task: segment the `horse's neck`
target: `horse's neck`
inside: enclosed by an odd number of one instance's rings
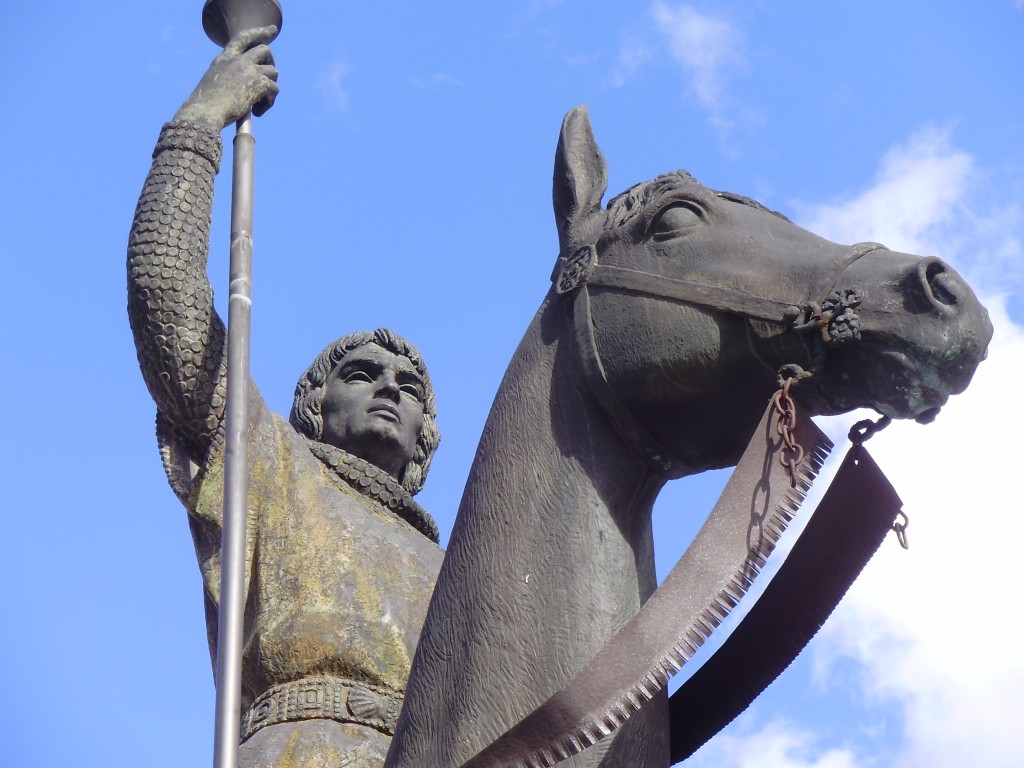
[[[460,511],[460,523],[452,537],[456,546],[463,526],[475,546],[505,547],[504,554],[494,550],[511,577],[530,585],[528,603],[543,591],[541,610],[560,613],[570,625],[574,610],[585,627],[617,626],[631,615],[655,587],[650,512],[663,480],[649,474],[644,463],[624,444],[585,387],[560,307],[543,307],[523,339],[501,385],[481,440]],[[478,562],[495,562],[484,556]]]
[[[649,511],[660,485],[622,442],[589,396],[577,372],[560,306],[539,312],[514,357],[497,396],[482,437],[424,627],[392,752],[393,765],[457,766],[468,759],[561,688],[637,610],[656,585]]]

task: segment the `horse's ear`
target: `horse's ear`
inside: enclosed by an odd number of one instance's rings
[[[594,138],[587,106],[579,106],[569,112],[564,118],[556,152],[553,183],[553,205],[562,253],[566,254],[584,233],[580,232],[585,222],[601,209],[601,201],[607,187],[607,168],[605,160]]]

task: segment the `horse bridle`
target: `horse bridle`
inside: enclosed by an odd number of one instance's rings
[[[810,296],[827,296],[820,304],[812,299],[798,304],[757,296],[729,288],[599,263],[596,243],[577,248],[569,258],[560,257],[561,264],[553,280],[556,293],[572,300],[574,345],[589,388],[601,405],[614,428],[628,445],[658,472],[671,476],[680,476],[693,468],[673,453],[633,414],[612,389],[599,355],[591,312],[590,286],[594,286],[676,301],[729,314],[783,325],[801,335],[819,329],[820,347],[835,347],[860,339],[860,323],[855,311],[861,300],[855,290],[836,288],[849,266],[866,254],[886,247],[872,241],[851,246],[829,273],[835,276],[812,287]],[[813,354],[809,371],[794,363],[783,367],[779,377],[809,378],[820,371],[824,353]]]

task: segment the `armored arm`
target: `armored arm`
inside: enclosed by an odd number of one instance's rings
[[[128,311],[142,374],[161,414],[185,441],[196,464],[203,459],[222,417],[225,388],[225,326],[212,307],[212,289],[206,276],[213,183],[221,155],[220,131],[202,123],[176,120],[165,125],[154,151],[153,162],[137,207],[128,246]]]
[[[128,312],[143,376],[165,424],[172,429],[197,464],[204,458],[223,417],[225,390],[225,327],[213,308],[212,289],[206,274],[214,180],[222,153],[220,130],[252,109],[258,115],[270,107],[278,90],[272,56],[263,42],[273,37],[272,27],[245,32],[229,43],[171,122],[164,125],[154,151],[152,165],[137,206],[128,244]]]

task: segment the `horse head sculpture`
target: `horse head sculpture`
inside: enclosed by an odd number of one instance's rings
[[[656,588],[651,518],[653,502],[666,480],[736,463],[779,379],[794,377],[793,397],[812,414],[834,414],[867,405],[890,417],[930,421],[950,395],[963,391],[983,357],[992,331],[987,314],[963,279],[940,260],[896,253],[874,243],[842,246],[813,235],[750,199],[708,189],[682,171],[634,187],[602,206],[607,170],[583,107],[566,115],[556,156],[553,198],[561,248],[550,290],[509,366],[481,438],[419,646],[388,765],[457,768],[563,687],[637,611]],[[574,766],[668,766],[667,700],[661,695],[606,739],[565,763]]]

